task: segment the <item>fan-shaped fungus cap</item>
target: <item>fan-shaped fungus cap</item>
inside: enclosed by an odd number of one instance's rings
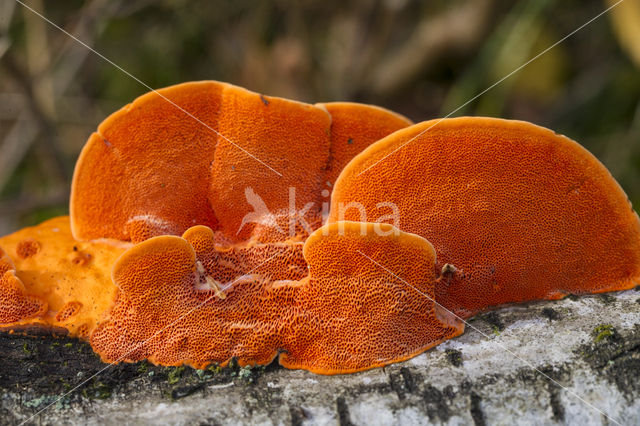
[[[138,242],[157,235],[179,235],[192,226],[200,224],[219,230],[221,239],[229,241],[282,241],[294,235],[302,239],[321,224],[321,208],[330,187],[342,166],[359,150],[381,137],[410,123],[404,117],[378,107],[347,103],[339,103],[314,106],[280,98],[263,96],[232,85],[211,81],[186,83],[147,93],[107,118],[90,137],[77,162],[72,187],[70,208],[73,234],[79,240],[110,238]],[[333,127],[328,110],[335,115]]]
[[[165,365],[190,364],[199,368],[216,361],[225,364],[235,356],[240,365],[269,363],[281,351],[287,353],[280,358],[283,365],[328,374],[363,370],[410,357],[443,340],[462,333],[462,324],[450,316],[439,314],[428,297],[418,297],[410,287],[390,279],[386,271],[368,262],[361,252],[398,271],[398,275],[431,296],[435,279],[433,267],[434,251],[427,241],[417,236],[398,232],[382,237],[372,234],[372,224],[363,224],[367,234],[362,236],[360,224],[347,223],[321,228],[304,244],[304,253],[309,263],[309,276],[302,278],[299,266],[303,244],[287,242],[253,246],[254,251],[274,253],[256,266],[242,265],[232,281],[226,281],[228,269],[219,270],[221,264],[213,232],[202,225],[188,230],[183,237],[162,236],[149,239],[129,249],[114,265],[113,278],[121,292],[108,320],[100,324],[91,335],[91,346],[108,362],[148,360]]]
[[[206,81],[181,84],[145,94],[107,118],[90,137],[77,162],[72,185],[70,209],[73,233],[78,240],[105,238],[138,241],[159,234],[179,234],[194,224],[204,224],[216,228],[217,222],[207,200],[209,167],[213,157],[218,136],[212,129],[217,129],[224,83]]]
[[[219,130],[226,138],[219,138],[211,170],[209,200],[225,236],[238,240],[245,240],[252,234],[256,222],[268,222],[263,218],[256,217],[251,223],[246,221],[247,215],[258,214],[255,203],[251,206],[251,193],[267,210],[274,221],[283,216],[286,220],[278,225],[283,232],[268,239],[286,240],[289,235],[289,214],[299,212],[316,229],[320,224],[320,194],[322,190],[321,176],[326,166],[329,154],[331,118],[325,109],[285,99],[260,95],[235,86],[228,86],[223,90],[222,109],[218,126]],[[239,141],[244,150],[254,154],[254,158],[228,141]],[[276,227],[270,231],[262,228],[261,233],[274,234]]]
[[[0,244],[13,259],[12,270],[4,275],[0,298],[0,313],[10,305],[7,294],[30,301],[21,305],[30,308],[10,316],[0,314],[0,329],[24,329],[28,326],[63,328],[72,336],[87,337],[97,322],[103,319],[113,304],[117,288],[110,279],[111,266],[129,244],[107,240],[84,243],[75,241],[72,236],[68,217],[60,217],[0,238]],[[5,269],[9,261],[6,255],[0,257],[0,270]]]
[[[393,203],[399,209],[399,228],[418,234],[432,242],[438,254],[438,271],[447,263],[456,266],[442,276],[436,291],[437,301],[460,315],[467,316],[495,305],[529,300],[559,298],[569,293],[587,293],[626,289],[634,286],[640,276],[640,227],[638,219],[622,189],[602,164],[576,142],[543,128],[524,122],[485,118],[456,118],[424,122],[399,131],[370,146],[345,167],[337,181],[333,194],[329,221],[360,218],[357,209],[345,209],[351,201],[360,203],[366,212],[368,221],[374,222],[384,215],[388,218],[389,210],[378,206],[380,202]]]
[[[309,265],[309,277],[301,282],[296,304],[299,309],[286,335],[285,350],[280,357],[280,364],[288,368],[300,368],[323,374],[350,373],[405,360],[463,332],[464,323],[434,303],[435,263],[435,251],[430,243],[418,235],[402,232],[390,225],[352,222],[339,222],[324,226],[313,233],[305,242],[304,255]]]
[[[331,142],[329,160],[326,175],[326,179],[332,186],[342,170],[352,158],[376,141],[400,129],[413,124],[409,119],[395,112],[377,106],[348,102],[331,102],[317,105],[325,108],[331,116]]]

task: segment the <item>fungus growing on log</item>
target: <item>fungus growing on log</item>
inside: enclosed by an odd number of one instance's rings
[[[33,326],[66,329],[71,336],[87,337],[97,322],[104,319],[113,304],[117,288],[110,279],[111,266],[130,244],[112,240],[88,242],[76,242],[71,235],[69,218],[65,216],[49,220],[37,226],[24,229],[0,238],[0,246],[7,252],[0,255],[0,271],[11,269],[2,275],[3,279],[0,289],[0,329],[19,330]],[[23,309],[11,315],[2,314],[12,306],[11,300],[21,296]]]
[[[361,219],[359,210],[345,208],[351,202],[360,203],[367,215],[366,220],[373,222],[388,214],[388,209],[381,209],[379,203],[393,203],[399,209],[399,229],[421,235],[433,244],[438,254],[437,271],[447,264],[455,266],[442,276],[436,288],[436,300],[463,318],[499,304],[540,299],[557,299],[569,294],[593,293],[627,289],[635,286],[640,278],[640,223],[622,189],[603,165],[585,149],[570,139],[529,123],[487,118],[454,118],[424,122],[396,132],[372,145],[357,156],[345,167],[338,179],[333,194],[329,221]]]
[[[109,318],[96,328],[90,339],[93,348],[106,362],[148,360],[164,365],[190,364],[198,369],[216,361],[224,365],[234,356],[240,365],[267,364],[279,354],[282,365],[327,374],[354,372],[406,359],[462,332],[463,324],[433,304],[435,251],[422,237],[401,232],[388,225],[382,225],[387,236],[379,236],[372,231],[376,225],[346,222],[326,226],[315,231],[304,244],[293,242],[264,245],[274,252],[262,263],[227,282],[228,276],[218,271],[220,264],[212,231],[202,226],[188,230],[183,237],[161,236],[147,240],[129,249],[115,264],[112,277],[121,291]],[[292,263],[300,263],[303,254],[309,265],[308,276],[300,277],[302,271],[288,268]],[[370,263],[363,254],[396,271],[400,280],[390,276],[386,270]]]
[[[106,119],[85,145],[75,170],[70,205],[71,214],[0,238],[0,329],[17,330],[34,325],[68,330],[70,335],[86,338],[106,362],[149,360],[157,364],[202,367],[214,362],[224,365],[235,357],[241,365],[267,364],[277,357],[283,366],[327,374],[355,372],[407,359],[463,331],[462,319],[501,304],[631,288],[640,277],[640,223],[624,193],[602,164],[574,141],[528,123],[486,118],[462,118],[430,121],[399,130],[411,123],[403,117],[378,107],[348,103],[307,104],[260,95],[222,82],[193,82],[148,93]],[[323,204],[333,186],[329,223],[321,227]],[[380,223],[392,218],[397,226]]]

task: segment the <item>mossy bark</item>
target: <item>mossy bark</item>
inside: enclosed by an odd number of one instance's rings
[[[625,423],[640,423],[640,292],[628,291],[604,299],[599,296],[582,297],[506,308],[474,318],[469,322],[465,334],[407,362],[356,374],[339,376],[319,376],[303,371],[286,370],[276,365],[252,369],[233,366],[223,369],[213,366],[205,370],[154,366],[147,363],[104,365],[86,343],[64,337],[27,337],[0,332],[0,386],[3,395],[0,404],[0,424],[116,424],[125,422],[150,423],[161,421],[174,424],[276,423],[291,424],[322,423],[345,424],[430,423],[443,424],[464,422],[477,425],[514,422],[586,424],[613,423],[606,416]]]

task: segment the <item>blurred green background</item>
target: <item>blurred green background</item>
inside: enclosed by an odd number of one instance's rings
[[[482,115],[526,120],[551,128],[580,142],[605,163],[622,185],[636,206],[640,205],[640,0],[624,0],[621,4],[480,97],[459,108],[470,99],[616,2],[612,1],[488,0],[431,1],[387,0],[325,1],[171,0],[69,0],[63,1],[23,0],[33,8],[154,89],[189,80],[214,79],[234,83],[262,93],[311,102],[347,100],[379,104],[419,121],[448,115]],[[0,235],[67,211],[69,186],[75,160],[87,137],[107,115],[148,90],[143,86],[13,0],[0,0]]]

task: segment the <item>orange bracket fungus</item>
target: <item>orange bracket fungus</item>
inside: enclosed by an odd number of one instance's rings
[[[145,94],[106,119],[89,139],[77,162],[72,185],[70,210],[73,235],[80,240],[108,238],[138,242],[157,235],[179,235],[192,225],[205,225],[220,233],[221,239],[235,242],[248,240],[255,230],[261,240],[283,240],[290,236],[288,223],[293,212],[309,223],[311,230],[320,227],[323,192],[353,155],[376,140],[411,123],[393,112],[369,105],[340,103],[315,106],[280,98],[263,96],[233,85],[212,81],[181,84]],[[257,223],[242,222],[255,208],[250,195],[262,202],[272,216]],[[347,135],[356,144],[345,148],[343,138]],[[309,233],[296,229],[303,239]],[[330,113],[336,113],[334,126]]]
[[[141,240],[155,235],[180,233],[196,223],[216,227],[217,222],[207,200],[207,186],[209,170],[218,136],[211,128],[216,128],[220,113],[221,94],[226,84],[214,82],[192,82],[178,85],[145,94],[113,114],[100,124],[83,149],[77,162],[72,183],[70,208],[71,224],[74,236],[81,241],[99,238],[113,238],[121,240]]]
[[[399,129],[409,126],[413,123],[407,118],[380,107],[349,102],[332,102],[317,105],[326,108],[332,118],[331,129],[331,136],[330,159],[327,169],[326,180],[332,187],[342,170],[352,158],[373,143]]]
[[[540,299],[556,299],[572,293],[592,293],[627,289],[635,286],[640,278],[640,223],[622,189],[602,164],[576,142],[543,128],[525,122],[486,118],[454,118],[424,122],[396,132],[372,145],[357,156],[345,167],[338,179],[333,193],[329,221],[348,220],[366,220],[375,222],[388,213],[388,209],[380,209],[380,203],[393,204],[398,210],[396,225],[404,231],[420,235],[432,243],[438,255],[437,269],[445,269],[436,288],[436,300],[456,314],[466,317],[500,304]]]
[[[260,95],[225,83],[207,81],[181,84],[144,95],[107,118],[90,137],[79,158],[72,183],[70,217],[60,217],[0,238],[0,329],[14,331],[33,326],[65,330],[69,335],[87,339],[105,362],[149,360],[157,364],[202,367],[214,362],[224,365],[235,357],[241,365],[266,364],[277,358],[283,366],[325,374],[356,372],[406,359],[463,332],[464,318],[501,304],[631,288],[640,277],[640,222],[621,188],[598,160],[572,140],[528,123],[486,118],[454,118],[413,124],[404,117],[378,107],[344,102],[313,105]]]
[[[106,240],[90,242],[77,242],[71,236],[69,217],[59,217],[45,222],[35,227],[26,228],[9,235],[0,238],[0,245],[6,252],[0,259],[0,272],[5,271],[0,288],[0,328],[18,330],[33,326],[66,330],[69,335],[87,338],[98,321],[104,319],[113,304],[117,289],[110,279],[111,266],[130,244],[114,240]],[[22,306],[9,316],[5,311],[12,306]]]
[[[220,138],[217,143],[211,169],[208,197],[212,209],[219,222],[221,234],[233,240],[247,240],[253,232],[254,223],[241,223],[244,216],[253,211],[245,191],[250,188],[262,199],[275,221],[279,217],[288,218],[290,212],[302,212],[300,218],[318,226],[320,221],[320,197],[322,181],[318,178],[328,163],[331,118],[325,109],[280,98],[262,96],[234,86],[228,86],[222,91],[221,112],[218,127],[226,139]],[[289,225],[285,223],[287,233],[272,235],[274,230],[264,229],[260,232],[271,234],[268,239],[282,240],[287,238]],[[237,141],[245,149],[241,150],[229,141]],[[244,150],[250,151],[254,156],[248,156]],[[290,195],[290,188],[295,188],[295,193]]]
[[[265,245],[267,260],[255,266],[247,264],[231,281],[215,246],[214,233],[203,225],[188,230],[183,237],[161,236],[144,241],[125,252],[113,267],[113,279],[121,291],[109,319],[99,325],[90,337],[92,346],[106,362],[147,360],[165,365],[189,364],[200,368],[214,361],[225,365],[234,356],[240,365],[269,363],[280,354],[280,362],[284,367],[306,369],[317,373],[330,374],[352,372],[384,365],[411,357],[463,331],[463,323],[433,303],[435,250],[421,237],[396,230],[390,225],[343,222],[318,229],[302,244],[295,242]],[[362,253],[395,270],[398,276],[415,286],[414,290],[375,265],[361,260]],[[300,263],[308,262],[308,275],[290,265]],[[381,225],[387,236],[378,236],[372,229]],[[432,297],[416,294],[417,290]]]

